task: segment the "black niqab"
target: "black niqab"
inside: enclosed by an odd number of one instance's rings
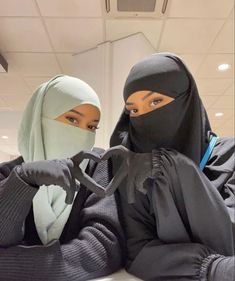
[[[138,91],[147,90],[160,93],[176,99],[169,104],[153,111],[136,117],[130,117],[128,113],[124,110],[118,122],[111,138],[111,146],[129,143],[130,148],[134,151],[143,153],[150,152],[154,149],[163,148],[168,148],[177,150],[187,156],[198,164],[203,156],[209,142],[208,134],[211,130],[208,118],[198,93],[196,84],[192,75],[180,58],[173,54],[165,53],[157,53],[146,58],[133,66],[129,74],[124,87],[124,100],[126,101],[130,95]]]

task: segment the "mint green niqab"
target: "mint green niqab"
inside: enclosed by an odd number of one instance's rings
[[[57,117],[77,106],[84,104],[90,104],[96,107],[100,110],[100,103],[96,94],[90,86],[77,78],[63,75],[58,75],[40,86],[33,94],[24,112],[21,122],[18,135],[18,148],[25,162],[43,160],[69,158],[82,150],[91,150],[94,145],[95,139],[95,133],[90,131],[73,126],[65,124],[56,120]],[[65,192],[60,186],[41,186],[33,200],[34,220],[38,234],[43,244],[47,244],[51,241],[59,238],[67,221],[72,208],[72,204],[68,206],[65,202]],[[83,162],[81,166],[84,170],[88,162]]]

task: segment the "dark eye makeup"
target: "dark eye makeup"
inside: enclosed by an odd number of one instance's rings
[[[161,98],[155,98],[150,101],[150,105],[153,106],[151,105],[155,106],[162,102],[164,100]]]
[[[65,116],[66,120],[70,121],[68,122],[74,125],[78,125],[79,124],[79,120],[77,118],[70,116],[66,116],[66,118]]]
[[[99,129],[98,125],[91,125],[91,124],[87,126],[88,129],[94,131],[98,129]]]

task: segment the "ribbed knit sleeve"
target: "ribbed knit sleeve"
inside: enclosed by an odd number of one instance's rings
[[[38,190],[28,185],[23,181],[20,178],[13,169],[8,177],[0,182],[0,246],[3,247],[19,243],[22,239],[24,234],[23,231],[23,224],[32,204],[32,200]]]
[[[88,280],[110,274],[119,269],[122,265],[122,261],[121,246],[123,242],[122,234],[118,218],[116,202],[114,195],[103,199],[98,197],[94,194],[90,194],[86,200],[78,222],[82,227],[76,238],[64,244],[60,244],[60,242],[56,240],[46,246],[40,245],[29,246],[21,245],[5,248],[0,248],[0,281],[28,281],[26,280],[41,281],[63,281]],[[100,183],[107,180],[107,167],[104,164],[94,175],[96,180]]]
[[[98,199],[95,195],[91,195],[83,211],[84,219],[84,226],[77,238],[61,246],[57,240],[46,246],[24,246],[20,245],[4,249],[0,249],[0,281],[23,281],[32,280],[36,281],[41,280],[60,281],[87,280],[101,276],[110,274],[121,267],[121,256],[118,233],[118,230],[113,223],[116,217],[113,207],[115,203],[114,198],[110,197],[103,200]]]

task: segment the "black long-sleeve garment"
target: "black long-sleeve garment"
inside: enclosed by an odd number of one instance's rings
[[[123,238],[118,218],[116,202],[114,196],[101,199],[97,195],[92,193],[82,186],[76,198],[68,221],[59,240],[53,242],[48,245],[42,245],[38,236],[34,222],[32,207],[32,199],[38,190],[28,185],[20,179],[12,169],[23,162],[22,158],[17,159],[0,165],[0,281],[25,281],[29,280],[38,281],[58,281],[89,280],[100,276],[107,275],[119,269],[122,265],[122,252]],[[104,186],[108,183],[109,177],[109,168],[107,162],[102,162],[96,166],[90,161],[90,165],[89,173],[96,181]],[[25,232],[22,231],[23,224],[25,224]],[[9,240],[12,246],[4,246],[9,244]]]
[[[234,255],[235,251],[234,245],[235,241],[235,205],[234,166],[235,154],[234,139],[228,138],[218,140],[211,156],[203,172],[187,157],[175,151],[156,150],[153,154],[153,165],[154,179],[146,181],[147,194],[136,191],[134,204],[127,204],[125,185],[119,188],[121,202],[122,216],[127,242],[127,271],[144,280],[178,280],[182,281],[199,280],[207,280],[208,271],[212,262],[221,255],[230,256]]]

